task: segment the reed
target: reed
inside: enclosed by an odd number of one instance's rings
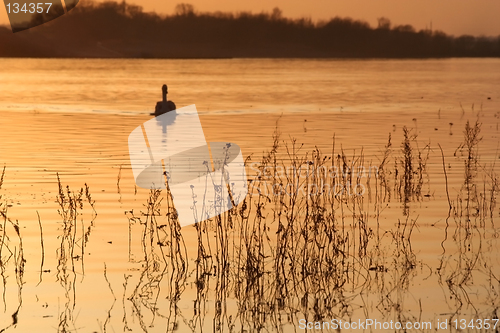
[[[151,190],[144,210],[138,216],[132,211],[126,212],[129,222],[129,261],[141,264],[139,281],[134,285],[132,291],[128,293],[128,276],[125,277],[123,300],[124,308],[124,330],[130,330],[127,318],[127,310],[125,304],[127,300],[132,308],[132,312],[139,323],[140,329],[147,333],[147,327],[153,324],[158,316],[166,319],[170,331],[176,327],[176,320],[178,312],[177,303],[185,288],[185,282],[187,275],[186,248],[180,232],[180,227],[177,221],[177,214],[173,207],[173,199],[168,189],[166,200],[161,190]],[[169,301],[169,315],[160,315],[158,304],[162,290],[161,285],[163,280],[168,280],[166,296]],[[133,239],[132,233],[137,225],[141,227],[141,247],[142,259],[137,259],[132,255]]]
[[[11,322],[0,329],[0,331],[5,331],[15,326],[18,322],[18,315],[23,303],[23,289],[26,259],[24,255],[23,238],[20,231],[20,225],[18,221],[12,221],[8,216],[8,206],[3,201],[3,196],[0,194],[0,228],[0,277],[2,285],[2,301],[4,306],[4,312],[8,311],[12,311],[10,316]],[[9,287],[9,278],[12,271],[14,272],[17,292],[17,297],[14,307],[9,306],[8,302],[7,291],[13,290],[12,286]],[[2,188],[6,171],[6,167],[4,167],[0,176],[0,191]]]
[[[450,321],[464,311],[470,311],[472,318],[480,318],[486,315],[497,319],[499,306],[497,289],[499,285],[495,268],[496,264],[488,254],[496,251],[493,247],[498,236],[498,228],[494,222],[494,211],[499,190],[498,185],[498,177],[495,171],[495,163],[489,164],[483,164],[480,159],[481,125],[477,120],[472,123],[467,120],[463,134],[463,141],[455,151],[454,156],[463,169],[463,182],[453,200],[449,200],[451,209],[447,220],[444,239],[442,243],[443,253],[440,265],[436,272],[451,309]],[[483,305],[473,300],[476,280],[487,282],[479,288],[485,295],[488,306],[485,312]],[[455,223],[451,225],[447,222],[451,218]],[[448,228],[452,237],[448,240]]]
[[[59,174],[57,174],[58,188],[58,193],[56,200],[59,206],[58,212],[61,219],[59,223],[61,229],[61,233],[58,237],[59,241],[59,246],[56,251],[57,261],[57,266],[56,279],[64,289],[65,295],[65,303],[62,310],[59,315],[59,319],[58,332],[68,332],[75,329],[74,324],[75,319],[74,312],[77,300],[77,278],[80,274],[83,281],[85,274],[85,269],[84,260],[86,247],[94,227],[94,222],[97,215],[95,207],[95,202],[92,198],[89,188],[86,183],[84,188],[74,191],[68,186],[63,187]],[[92,210],[91,220],[87,225],[83,217],[85,204],[88,204]]]
[[[333,139],[331,149],[325,152],[317,147],[307,149],[296,139],[282,140],[278,125],[273,135],[273,144],[259,159],[249,155],[245,163],[250,170],[248,185],[250,193],[239,205],[211,219],[196,223],[197,246],[192,268],[188,269],[188,257],[169,190],[151,192],[140,214],[129,211],[129,243],[132,250],[135,234],[141,234],[141,256],[135,258],[129,250],[130,261],[141,264],[139,282],[131,284],[130,275],[125,276],[123,300],[124,308],[124,331],[133,330],[131,317],[138,323],[138,328],[146,333],[156,320],[163,319],[167,331],[177,331],[181,320],[193,331],[201,331],[210,323],[213,331],[284,331],[284,322],[297,325],[299,319],[318,321],[334,318],[344,319],[370,317],[375,311],[383,318],[401,322],[422,320],[423,299],[407,297],[416,277],[425,272],[437,278],[452,310],[451,319],[465,309],[476,309],[475,317],[485,313],[475,308],[468,291],[476,277],[481,276],[488,284],[489,313],[496,314],[499,304],[495,297],[499,281],[493,262],[485,254],[484,247],[492,242],[491,231],[485,222],[488,218],[493,229],[498,182],[494,167],[483,166],[479,161],[480,125],[467,123],[463,142],[456,155],[464,167],[464,185],[455,195],[452,187],[445,187],[451,214],[446,221],[442,260],[437,270],[423,262],[413,248],[412,240],[419,227],[419,216],[414,212],[431,191],[427,167],[431,150],[430,144],[421,142],[413,130],[403,126],[400,149],[393,146],[394,137],[390,136],[376,164],[368,163],[363,151],[346,150]],[[177,304],[190,281],[196,294],[189,322]],[[402,204],[402,215],[392,224],[381,226],[384,211],[392,203]],[[214,208],[223,204],[221,188],[215,190]],[[444,150],[440,158],[444,169],[444,183],[449,183]],[[224,171],[228,158],[213,163]],[[167,314],[160,313],[162,294]],[[233,299],[237,299],[236,307],[226,306]],[[475,222],[467,221],[467,216],[477,218]]]
[[[274,133],[272,146],[259,158],[250,155],[245,161],[249,171],[249,194],[239,205],[215,217],[195,224],[197,247],[193,254],[186,247],[170,190],[151,190],[141,210],[126,211],[129,233],[129,260],[137,270],[124,275],[122,300],[123,330],[150,332],[155,323],[162,322],[167,332],[178,330],[182,322],[194,332],[211,325],[213,331],[285,331],[284,323],[298,324],[299,319],[316,320],[370,318],[374,312],[384,319],[404,322],[420,320],[422,316],[422,299],[408,297],[411,286],[422,271],[435,276],[446,297],[450,320],[468,310],[475,318],[497,316],[500,304],[498,300],[499,274],[495,267],[495,259],[488,255],[494,251],[494,242],[500,233],[495,223],[500,185],[494,164],[485,164],[480,160],[481,123],[465,123],[463,143],[456,149],[454,162],[445,159],[445,150],[440,150],[449,209],[441,245],[443,250],[438,268],[429,267],[414,250],[412,243],[420,222],[416,209],[431,191],[427,167],[431,149],[429,144],[422,144],[413,130],[403,126],[400,148],[393,146],[394,137],[390,135],[376,163],[368,162],[364,150],[348,150],[338,144],[333,136],[331,147],[325,151],[315,146],[307,149],[296,139],[282,140],[278,125]],[[56,279],[64,289],[64,304],[59,313],[58,332],[76,331],[77,276],[85,277],[85,251],[94,229],[97,216],[96,204],[87,185],[75,191],[64,185],[57,174],[59,226]],[[8,219],[7,207],[0,198],[0,276],[2,280],[4,310],[8,308],[9,273],[14,272],[19,293],[18,302],[12,312],[10,327],[16,324],[21,307],[25,268],[24,251],[19,222]],[[100,325],[103,331],[113,330],[112,315],[117,296],[104,266],[104,278],[115,300]],[[460,165],[463,182],[458,190],[450,186],[446,162]],[[189,284],[196,294],[191,314],[187,315],[179,304]],[[482,281],[487,305],[475,303],[472,291],[477,280]],[[382,222],[384,210],[395,203],[398,216],[394,223]],[[216,188],[212,208],[219,209],[227,203],[221,188]],[[45,252],[41,219],[38,215],[42,253],[40,271],[44,271]],[[228,149],[225,157],[213,164],[224,172],[230,158]],[[0,178],[1,189],[5,168]]]
[[[227,296],[239,299],[237,321],[242,329],[259,330],[270,322],[280,332],[281,312],[300,311],[316,320],[335,315],[334,309],[344,308],[349,313],[347,300],[342,295],[344,288],[362,291],[372,288],[372,279],[377,280],[381,275],[393,272],[399,286],[409,286],[410,274],[419,264],[411,246],[411,236],[417,220],[407,216],[404,222],[398,223],[395,230],[381,235],[370,228],[368,205],[360,185],[369,186],[370,179],[375,178],[378,203],[390,201],[392,191],[398,191],[398,187],[391,188],[388,181],[389,165],[392,152],[390,138],[379,166],[370,166],[369,171],[376,170],[374,174],[365,171],[363,151],[348,156],[342,148],[337,152],[334,139],[329,155],[316,148],[307,152],[294,138],[287,142],[281,141],[278,126],[273,136],[273,145],[257,163],[257,172],[248,184],[251,193],[240,205],[217,217],[194,225],[198,234],[198,255],[196,261],[196,283],[198,295],[195,311],[197,318],[191,328],[195,330],[203,327],[202,304],[207,297],[211,280],[216,285],[211,289],[215,292],[214,330],[230,329],[236,322],[224,306]],[[405,129],[402,155],[395,157],[396,182],[403,190],[401,196],[406,205],[421,197],[429,146],[419,150],[416,137]],[[389,248],[382,248],[383,240],[388,235],[392,235]],[[392,264],[385,259],[390,255],[397,259]],[[250,156],[246,161],[247,165],[253,165]]]
[[[425,182],[426,168],[426,164],[429,157],[430,147],[428,143],[424,148],[420,149],[418,145],[417,135],[405,126],[403,129],[403,140],[401,145],[402,155],[396,162],[394,175],[395,177],[395,181],[396,193],[404,205],[403,214],[405,217],[408,213],[408,204],[413,201],[419,201],[423,198],[422,189]]]

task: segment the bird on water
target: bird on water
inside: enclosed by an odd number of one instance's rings
[[[158,116],[171,111],[176,110],[176,106],[174,102],[172,101],[167,100],[168,88],[166,84],[165,83],[162,87],[162,101],[157,102],[154,113],[151,113],[151,115]]]

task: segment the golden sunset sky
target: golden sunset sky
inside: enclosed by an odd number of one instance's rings
[[[130,0],[126,2],[137,4],[143,7],[145,11],[155,11],[162,14],[172,14],[176,4],[182,2],[193,4],[198,11],[250,11],[255,13],[263,11],[270,11],[275,7],[281,8],[284,16],[296,18],[301,17],[309,17],[314,20],[327,19],[338,16],[364,20],[375,26],[378,17],[384,16],[390,19],[394,25],[405,24],[412,24],[417,30],[430,27],[431,21],[433,30],[441,30],[449,34],[458,35],[465,34],[495,36],[500,35],[500,0],[254,0],[250,1],[234,0]],[[8,24],[7,11],[3,8],[0,12],[0,24]]]

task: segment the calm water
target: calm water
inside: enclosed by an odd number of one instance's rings
[[[128,60],[0,59],[0,164],[7,166],[1,194],[9,219],[19,223],[25,267],[21,276],[18,272],[21,244],[12,223],[2,224],[0,236],[6,235],[2,251],[0,329],[21,332],[78,331],[82,332],[121,331],[145,332],[186,331],[300,331],[299,319],[328,321],[335,318],[345,320],[372,319],[400,321],[425,321],[497,318],[500,269],[497,242],[500,212],[496,200],[500,189],[496,183],[499,172],[500,59],[409,60]],[[211,240],[211,265],[217,266],[223,252],[231,263],[227,272],[214,267],[202,288],[196,283],[197,233],[193,226],[183,228],[185,272],[173,263],[178,254],[153,255],[159,246],[141,247],[143,224],[130,218],[145,210],[149,192],[136,187],[129,162],[127,140],[131,131],[147,120],[161,94],[161,84],[169,84],[169,97],[180,107],[196,103],[207,141],[236,142],[251,162],[258,162],[263,152],[271,149],[276,124],[289,148],[291,138],[297,138],[308,161],[314,147],[330,155],[335,134],[335,158],[343,149],[350,163],[367,168],[381,165],[389,134],[393,147],[386,163],[392,197],[381,199],[380,180],[371,179],[369,190],[355,203],[361,214],[354,214],[351,200],[335,208],[348,232],[343,255],[351,264],[337,263],[338,271],[324,275],[345,277],[338,286],[326,278],[320,282],[300,274],[287,271],[287,287],[277,294],[277,269],[271,260],[275,255],[277,228],[271,203],[263,214],[270,229],[263,275],[250,276],[234,261],[246,240],[234,229],[227,247],[218,248]],[[397,170],[402,154],[403,126],[407,126],[417,138],[412,149],[420,149],[426,162],[420,195],[406,203],[396,196]],[[56,199],[58,194],[57,172],[63,185],[77,191],[87,183],[98,216],[86,202],[71,233],[65,233]],[[473,179],[475,196],[464,193],[466,150],[458,148],[464,141],[465,122],[479,120],[482,124]],[[362,237],[359,216],[371,231],[365,256],[358,252]],[[450,215],[441,153],[438,144],[443,148],[448,180],[449,196],[456,210]],[[414,220],[411,236],[398,223]],[[342,257],[331,248],[317,258]],[[165,203],[157,223],[165,223]],[[283,143],[278,156],[287,155]],[[38,213],[44,234],[41,239]],[[222,236],[212,229],[214,238]],[[316,267],[312,257],[308,265]]]
[[[467,107],[473,103],[479,104],[489,97],[494,101],[499,99],[500,63],[498,59],[403,60],[291,60],[285,59],[253,60],[249,59],[221,60],[93,60],[77,61],[60,59],[56,60],[32,59],[28,60],[2,59],[1,79],[2,97],[0,109],[68,111],[98,111],[114,113],[143,113],[153,109],[155,101],[161,98],[161,84],[167,82],[170,86],[170,97],[179,105],[197,104],[199,111],[245,112],[258,110],[264,112],[331,110],[336,111],[418,111],[456,108],[460,101]]]

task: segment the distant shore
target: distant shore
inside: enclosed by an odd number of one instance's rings
[[[247,58],[352,58],[356,59],[407,58],[500,57],[500,37],[476,37],[467,35],[456,37],[428,29],[418,31],[409,25],[393,26],[387,18],[379,18],[378,27],[371,27],[368,23],[347,18],[333,18],[329,21],[313,22],[309,19],[291,19],[282,17],[280,9],[275,8],[272,13],[197,13],[191,5],[179,5],[174,15],[166,16],[143,12],[141,7],[121,2],[106,2],[102,3],[82,3],[66,15],[45,24],[13,34],[9,27],[0,26],[0,57],[65,58],[210,59]],[[51,20],[50,14],[35,14],[29,24]]]

